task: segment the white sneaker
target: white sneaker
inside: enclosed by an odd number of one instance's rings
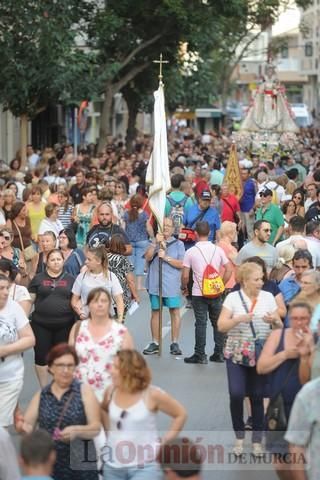
[[[259,457],[263,456],[264,454],[261,443],[253,443],[252,446],[252,452],[254,456]]]
[[[236,439],[235,444],[232,450],[232,453],[236,456],[241,456],[243,452],[243,446],[244,440],[242,439]]]

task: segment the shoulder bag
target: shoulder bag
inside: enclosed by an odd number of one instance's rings
[[[252,321],[251,320],[250,325],[250,326],[254,340],[255,348],[255,358],[256,362],[257,362],[261,353],[263,349],[264,344],[264,340],[257,338],[254,326]],[[246,303],[240,290],[239,289],[239,294],[243,307],[245,310],[247,314],[249,314],[253,313],[254,308],[257,302],[253,302],[249,311]]]
[[[179,239],[185,243],[191,242],[195,242],[196,240],[196,235],[194,229],[194,227],[198,221],[201,221],[204,217],[206,213],[209,209],[211,207],[208,207],[197,215],[196,217],[189,225],[189,222],[185,228],[181,228],[179,235]]]
[[[18,233],[19,239],[21,245],[21,249],[23,253],[26,262],[27,262],[32,260],[36,254],[36,252],[32,244],[25,248],[24,245],[20,229],[15,221],[13,221],[13,223],[15,226]]]
[[[60,427],[64,416],[69,406],[74,395],[73,391],[69,396],[64,405],[60,415],[56,426],[53,431],[52,435],[52,439],[56,441],[62,440],[61,439],[61,431]]]

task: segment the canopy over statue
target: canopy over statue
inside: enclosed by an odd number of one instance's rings
[[[258,87],[253,97],[251,106],[249,108],[247,115],[242,124],[240,130],[250,132],[257,132],[282,133],[286,132],[297,133],[299,130],[293,119],[293,115],[285,95],[285,89],[280,84],[275,74],[275,67],[269,62],[266,67],[266,73],[262,82]]]

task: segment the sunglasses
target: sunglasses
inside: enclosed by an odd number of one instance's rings
[[[123,410],[120,415],[120,419],[118,421],[116,425],[117,429],[120,430],[122,429],[122,420],[123,420],[127,417],[128,413],[126,410]]]
[[[260,197],[266,197],[264,198],[271,196],[273,196],[268,193],[260,193]]]

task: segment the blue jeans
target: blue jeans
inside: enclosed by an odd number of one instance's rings
[[[143,256],[149,244],[149,240],[141,240],[143,241],[131,242],[131,243],[133,251],[131,256],[129,258],[134,267],[134,272],[136,276],[140,276],[144,275],[145,260]]]
[[[267,379],[265,375],[259,375],[256,370],[256,367],[250,367],[234,364],[229,358],[226,363],[227,367],[228,384],[230,399],[230,408],[233,428],[237,439],[243,439],[245,435],[243,412],[244,397],[249,396],[252,412],[252,441],[260,443],[262,439],[262,434],[264,422],[264,408],[263,404],[264,388]]]
[[[208,313],[213,329],[213,336],[215,345],[214,348],[214,353],[221,355],[223,354],[224,340],[224,335],[218,331],[217,324],[218,318],[220,314],[222,304],[222,300],[220,297],[216,298],[207,298],[200,296],[192,296],[192,302],[195,318],[195,354],[202,358],[205,354],[207,321]]]
[[[107,464],[104,467],[103,472],[104,480],[161,480],[163,477],[159,465],[156,463],[150,463],[142,466],[141,468],[137,467],[130,467],[114,468]]]

